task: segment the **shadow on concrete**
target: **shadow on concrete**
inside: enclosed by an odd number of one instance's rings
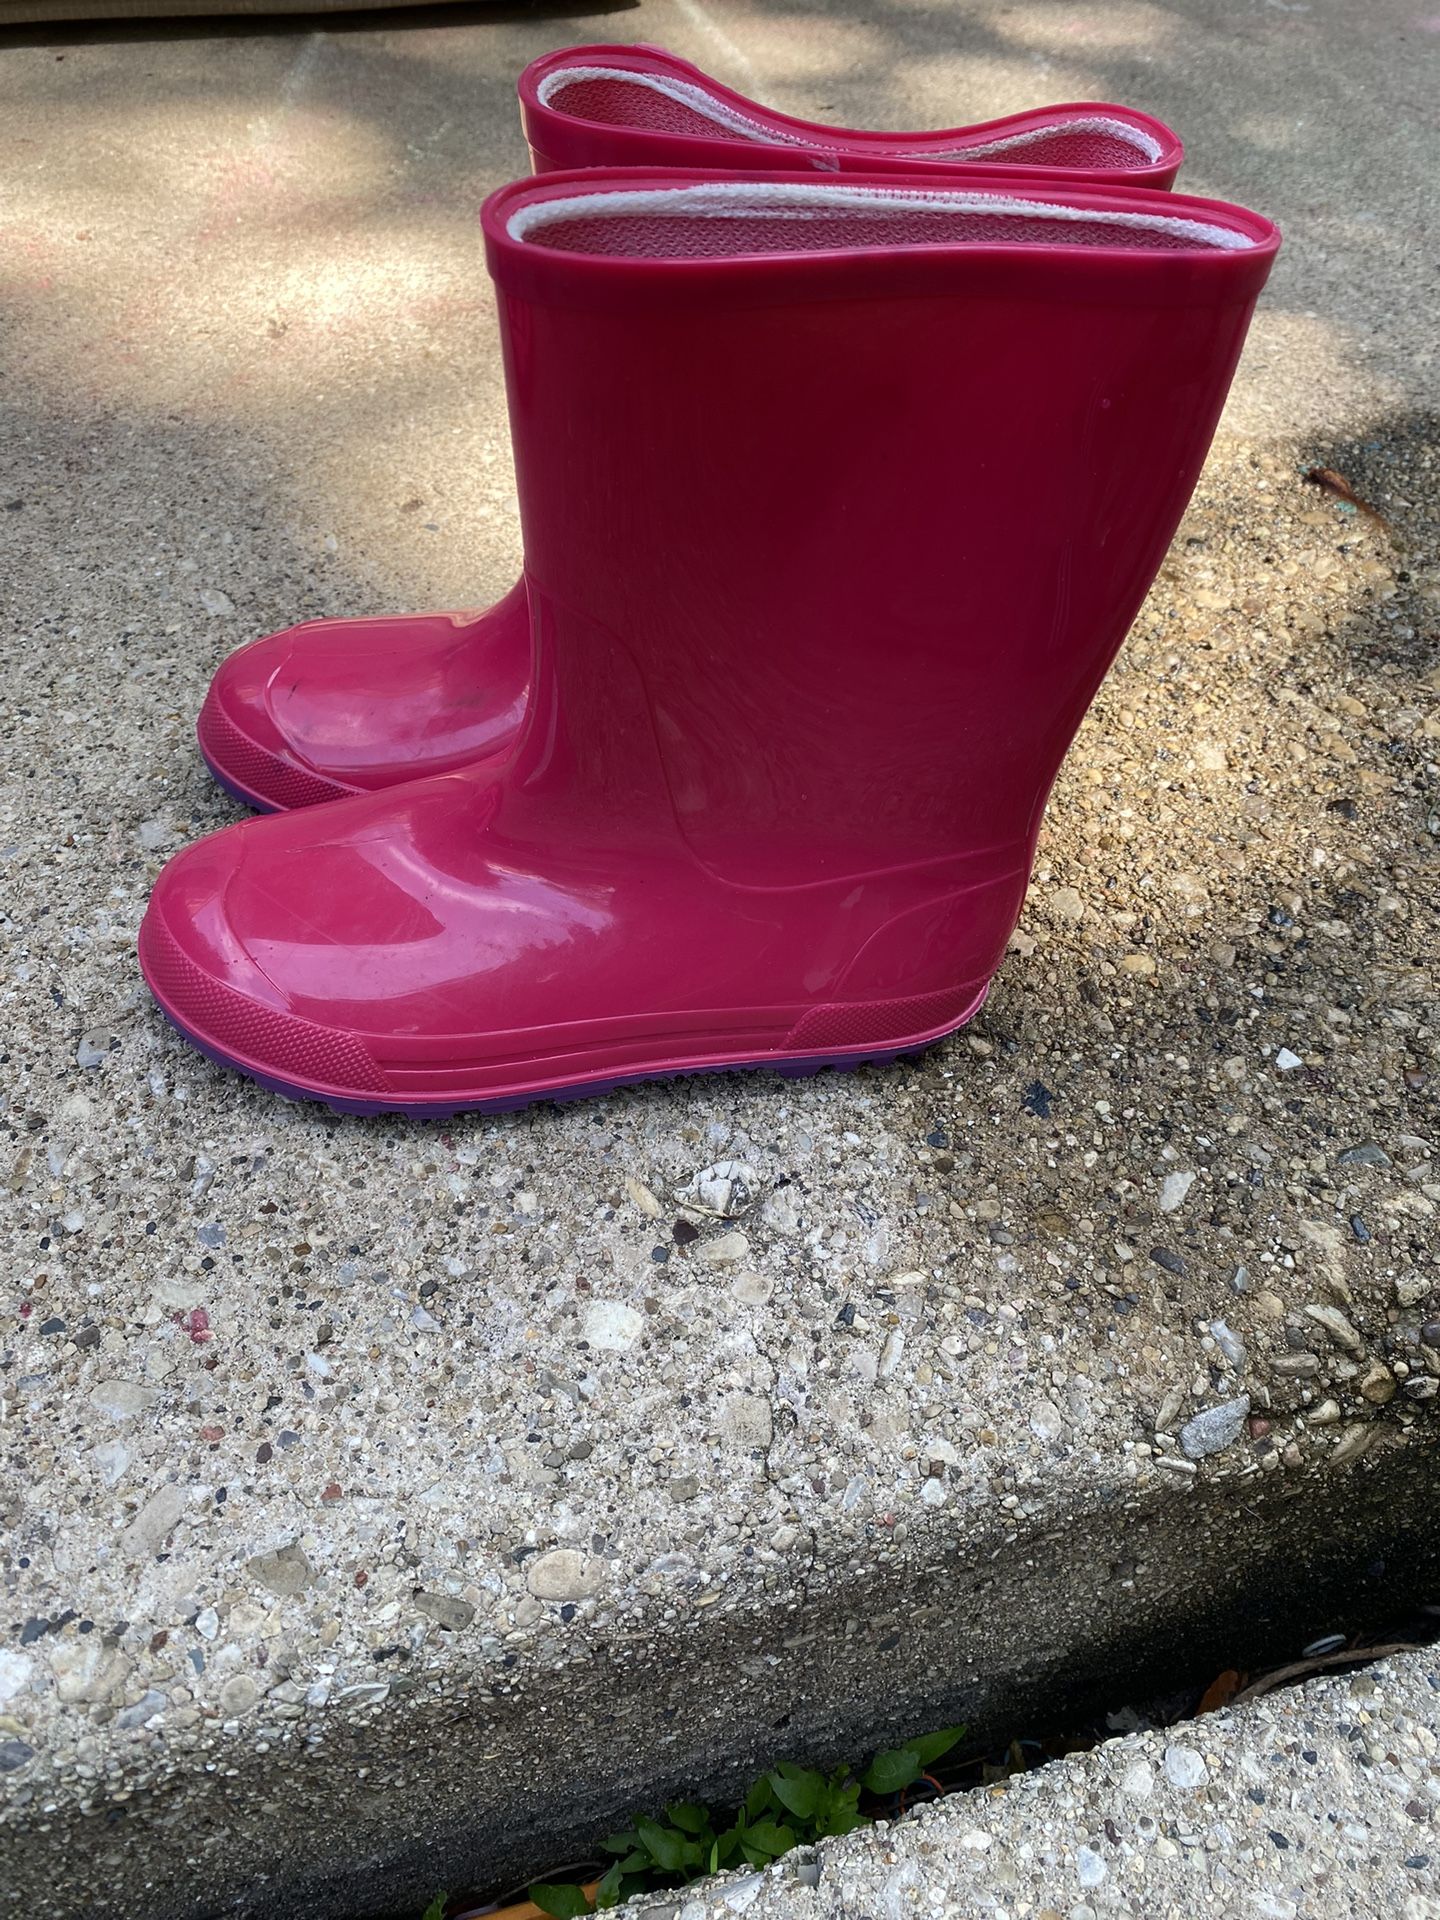
[[[382,5],[339,11],[216,12],[202,15],[166,15],[159,0],[152,18],[39,21],[0,26],[0,51],[13,47],[69,48],[90,45],[148,44],[192,40],[301,37],[319,32],[335,35],[514,25],[541,25],[550,20],[579,28],[586,22],[635,11],[644,0],[592,0],[581,12],[568,0],[458,0],[454,4]]]
[[[517,29],[529,53],[590,37],[669,39],[730,82],[795,112],[862,126],[943,125],[1070,97],[1121,99],[1157,113],[1179,129],[1189,149],[1182,187],[1249,200],[1276,218],[1291,237],[1272,283],[1270,305],[1326,306],[1365,338],[1377,303],[1390,315],[1413,298],[1415,251],[1425,214],[1424,164],[1437,130],[1440,39],[1396,0],[1359,10],[1326,0],[1307,8],[1251,8],[1167,0],[1081,13],[1059,4],[1003,9],[861,0],[773,0],[741,20],[717,10],[707,32],[686,15],[639,0],[608,0],[581,8],[537,0],[530,4],[471,4],[370,12],[40,25],[0,30],[0,48],[56,48],[59,59],[85,48],[171,41],[252,42],[317,35],[364,45],[364,85],[354,64],[337,60],[311,77],[306,101],[313,110],[350,117],[404,162],[396,102],[414,89],[418,60],[434,118],[471,123],[470,155],[482,157],[485,118],[503,107],[513,72],[496,73],[494,34]],[[158,80],[138,112],[191,97],[203,116],[215,77],[198,66],[170,81]],[[55,117],[82,132],[95,92],[53,101]],[[1306,228],[1322,213],[1328,222],[1323,259],[1307,252]],[[1408,203],[1414,218],[1399,224],[1376,210]],[[256,70],[254,112],[266,110],[265,76]],[[248,76],[231,66],[226,80],[244,90]],[[739,71],[738,40],[756,51]]]

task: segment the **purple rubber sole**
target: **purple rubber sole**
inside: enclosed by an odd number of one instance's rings
[[[688,1066],[577,1082],[565,1086],[496,1097],[436,1103],[413,1103],[401,1100],[362,1100],[331,1096],[258,1071],[217,1048],[186,1027],[160,1001],[155,1002],[170,1025],[194,1049],[216,1065],[240,1074],[265,1090],[292,1101],[318,1103],[338,1114],[367,1118],[393,1114],[420,1119],[448,1119],[464,1113],[504,1114],[547,1103],[561,1104],[603,1096],[632,1086],[662,1083],[688,1077],[719,1073],[772,1072],[786,1079],[802,1079],[827,1070],[850,1071],[863,1066],[886,1066],[917,1059],[964,1027],[981,1008],[988,992],[988,982],[961,1020],[938,1035],[892,1048],[859,1052]]]
[[[252,811],[264,814],[274,813],[282,810],[240,786],[221,770],[200,744],[199,751],[202,759],[215,782],[227,795]]]

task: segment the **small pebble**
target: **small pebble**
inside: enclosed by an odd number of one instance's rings
[[[105,1062],[111,1050],[111,1035],[100,1030],[83,1035],[77,1049],[76,1058],[77,1064],[83,1069],[96,1069]]]
[[[1247,1362],[1247,1351],[1244,1343],[1225,1321],[1217,1319],[1209,1323],[1208,1331],[1231,1369],[1237,1372],[1243,1371]]]
[[[603,1351],[624,1352],[633,1347],[645,1328],[644,1316],[629,1305],[614,1301],[594,1302],[586,1312],[581,1324],[582,1337],[593,1347]]]
[[[1244,1394],[1229,1401],[1207,1409],[1195,1416],[1181,1428],[1178,1437],[1182,1450],[1188,1459],[1197,1461],[1226,1448],[1239,1438],[1251,1406],[1250,1395]]]
[[[1207,1779],[1207,1769],[1202,1755],[1192,1748],[1178,1744],[1165,1747],[1163,1759],[1163,1768],[1167,1779],[1172,1786],[1182,1789],[1193,1789],[1203,1786]]]
[[[1198,1175],[1192,1171],[1174,1171],[1167,1175],[1161,1186],[1158,1204],[1161,1213],[1172,1213],[1179,1209],[1185,1201]]]
[[[1377,1144],[1369,1143],[1343,1150],[1337,1157],[1339,1165],[1368,1165],[1388,1167],[1392,1164],[1389,1156]]]
[[[748,1211],[760,1196],[762,1179],[754,1168],[739,1160],[725,1160],[713,1164],[696,1173],[690,1181],[676,1191],[676,1199],[691,1211],[714,1218],[734,1218]]]
[[[1363,1398],[1373,1405],[1384,1405],[1394,1398],[1397,1391],[1396,1377],[1387,1366],[1378,1360],[1374,1360],[1360,1381],[1358,1390]]]
[[[259,1688],[254,1679],[244,1674],[237,1674],[228,1679],[220,1689],[219,1704],[223,1713],[230,1717],[237,1718],[247,1714],[259,1699]]]
[[[750,1241],[743,1232],[733,1231],[697,1245],[693,1258],[707,1265],[734,1264],[745,1259],[750,1251]]]
[[[1336,1344],[1349,1353],[1358,1356],[1363,1355],[1365,1351],[1364,1341],[1353,1325],[1339,1309],[1319,1304],[1310,1304],[1305,1307],[1306,1315],[1325,1330]]]
[[[573,1549],[557,1548],[538,1556],[527,1564],[526,1583],[532,1596],[544,1601],[577,1601],[588,1597],[598,1590],[600,1575],[599,1565]]]
[[[1091,1889],[1097,1887],[1108,1877],[1108,1868],[1104,1858],[1096,1851],[1084,1845],[1077,1848],[1076,1859],[1077,1878],[1082,1888]]]

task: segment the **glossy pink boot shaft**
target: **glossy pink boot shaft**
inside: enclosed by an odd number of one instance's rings
[[[550,177],[493,195],[483,219],[499,294],[536,671],[521,735],[509,760],[227,830],[176,857],[158,882],[141,937],[145,974],[175,1024],[208,1052],[275,1087],[353,1109],[434,1113],[594,1091],[628,1079],[754,1064],[795,1072],[909,1052],[952,1030],[978,1006],[1020,911],[1046,795],[1071,737],[1154,577],[1202,462],[1278,238],[1264,219],[1217,203],[1147,195],[788,175],[749,177],[601,172]]]
[[[217,778],[234,796],[263,811],[299,807],[459,767],[509,747],[519,725],[530,675],[530,631],[523,593],[517,587],[484,612],[313,620],[254,642],[226,660],[215,677],[198,723],[200,747]],[[561,166],[632,165],[934,172],[939,177],[979,168],[982,179],[1009,179],[1022,163],[1039,177],[1079,185],[1115,180],[1155,187],[1169,186],[1181,161],[1181,145],[1167,127],[1145,115],[1105,104],[1052,108],[974,127],[927,134],[878,134],[817,126],[763,109],[659,48],[588,46],[548,55],[528,66],[518,81],[522,117],[537,172]]]

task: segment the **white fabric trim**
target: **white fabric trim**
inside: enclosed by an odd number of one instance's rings
[[[754,183],[740,180],[674,187],[596,191],[534,200],[514,210],[507,222],[508,237],[522,242],[541,227],[565,220],[615,216],[673,216],[711,218],[813,220],[833,211],[856,212],[934,210],[1100,224],[1163,232],[1202,246],[1244,251],[1256,243],[1243,232],[1182,215],[1075,206],[980,190],[934,191],[864,187],[835,184]]]
[[[683,105],[719,126],[753,141],[770,143],[781,142],[802,146],[816,144],[787,130],[768,127],[721,102],[699,86],[673,77],[632,70],[592,66],[576,66],[554,70],[543,78],[536,90],[542,105],[549,106],[555,93],[569,85],[587,81],[610,81],[638,85]]]
[[[553,70],[542,79],[536,91],[542,104],[549,107],[554,95],[570,84],[596,80],[639,85],[681,104],[728,131],[755,142],[785,144],[828,152],[843,143],[826,142],[774,124],[760,122],[719,100],[695,84],[671,76],[597,66],[576,66]],[[1154,163],[1162,153],[1161,144],[1142,128],[1102,115],[1058,120],[985,143],[948,149],[923,147],[890,149],[897,157],[930,158],[981,157],[1024,148],[1062,132],[1103,133],[1122,140]]]
[[[1094,115],[1060,120],[982,144],[964,146],[947,150],[943,157],[961,159],[968,157],[992,155],[1023,148],[1062,133],[1096,133],[1110,135],[1134,147],[1152,163],[1158,161],[1163,150],[1160,142],[1142,128],[1102,115]],[[927,150],[929,157],[942,157],[938,150]],[[912,150],[914,157],[922,157],[918,150]]]

